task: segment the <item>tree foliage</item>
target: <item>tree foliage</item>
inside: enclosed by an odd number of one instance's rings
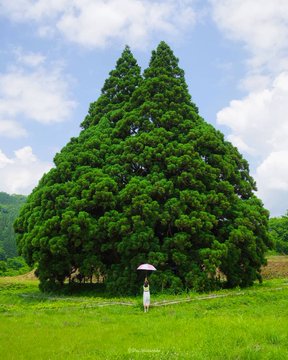
[[[276,251],[281,254],[288,254],[288,212],[287,210],[286,214],[280,217],[275,217],[270,219],[269,222],[269,229],[275,248]]]
[[[37,264],[39,276],[43,290],[62,283],[66,278],[77,272],[88,278],[95,274],[104,279],[108,289],[115,292],[137,292],[141,273],[134,271],[141,262],[151,262],[160,270],[151,276],[154,288],[178,291],[189,288],[200,290],[212,289],[218,286],[246,286],[261,278],[260,270],[265,261],[264,253],[271,244],[267,233],[268,213],[254,193],[256,189],[255,183],[249,173],[248,163],[231,144],[199,115],[197,107],[191,100],[182,70],[178,67],[178,60],[166,43],[162,42],[152,54],[149,66],[141,76],[139,67],[130,50],[127,46],[106,81],[99,99],[90,106],[89,112],[82,124],[83,129],[77,138],[73,138],[55,157],[55,167],[41,179],[40,183],[33,191],[15,224],[20,252],[30,265]]]
[[[4,192],[0,192],[0,276],[8,276],[17,275],[29,271],[29,268],[22,257],[19,258],[16,243],[16,235],[13,228],[13,224],[19,213],[21,206],[26,202],[26,197],[22,195],[10,195]]]
[[[16,236],[13,228],[13,224],[19,213],[20,207],[26,202],[26,197],[22,195],[10,195],[4,192],[0,192],[0,260],[5,260],[8,258],[16,257],[18,255],[17,251],[16,240]]]
[[[15,276],[27,273],[31,270],[29,266],[28,266],[22,256],[16,256],[12,258],[8,258],[4,261],[5,260],[0,260],[0,276]]]

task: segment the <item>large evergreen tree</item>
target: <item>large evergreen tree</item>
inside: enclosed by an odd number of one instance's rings
[[[260,278],[260,268],[265,263],[264,252],[271,245],[267,233],[268,213],[254,194],[255,184],[249,173],[248,164],[231,144],[225,141],[223,135],[202,119],[188,92],[183,70],[179,68],[177,59],[167,44],[162,41],[152,55],[149,66],[141,79],[139,67],[127,46],[105,84],[98,100],[90,106],[89,113],[82,124],[83,130],[78,137],[71,140],[55,158],[56,168],[50,171],[33,191],[15,226],[19,236],[19,247],[29,264],[36,263],[43,288],[59,283],[76,271],[86,276],[97,274],[103,276],[109,290],[136,292],[139,285],[139,275],[135,270],[141,262],[151,262],[160,270],[151,277],[156,288],[170,288],[175,291],[185,288],[204,290],[220,285],[219,273],[224,286],[251,285],[256,278]]]

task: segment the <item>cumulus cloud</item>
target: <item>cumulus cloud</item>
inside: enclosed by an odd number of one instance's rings
[[[7,16],[13,20],[21,22],[26,21],[35,21],[39,22],[47,17],[52,19],[58,15],[64,8],[69,9],[70,0],[49,0],[51,1],[43,0],[16,0],[12,1],[8,0],[1,0],[1,4],[0,13]]]
[[[2,0],[2,15],[8,16],[11,20],[20,22],[33,21],[36,25],[41,36],[50,36],[57,33],[61,34],[67,39],[89,48],[106,46],[116,41],[127,43],[135,47],[142,47],[146,45],[152,35],[167,34],[171,37],[176,36],[181,31],[194,25],[196,16],[192,1],[178,0],[121,0],[54,0],[50,1],[42,0],[35,1],[31,0]]]
[[[65,121],[70,115],[76,106],[76,102],[70,98],[69,85],[69,81],[59,66],[50,66],[45,63],[45,56],[39,53],[26,53],[20,49],[16,49],[14,53],[16,60],[14,64],[10,64],[6,72],[0,73],[0,136],[12,138],[27,136],[27,132],[24,126],[24,121],[36,121],[43,124],[47,124]]]
[[[13,163],[13,161],[6,156],[2,151],[0,148],[0,169],[5,167],[7,165]]]
[[[288,208],[288,161],[287,163],[288,155],[288,150],[281,151],[271,152],[268,157],[264,159],[264,160],[261,164],[257,169],[254,177],[258,185],[258,195],[262,198],[264,203],[269,205],[269,208],[273,216],[280,216],[284,214]]]
[[[0,190],[11,194],[16,193],[21,194],[28,195],[37,184],[41,177],[52,168],[52,164],[46,162],[42,162],[34,155],[31,146],[26,146],[14,152],[14,156],[10,158],[6,155],[0,150]]]
[[[241,42],[251,54],[249,61],[249,67],[259,70],[263,66],[267,66],[271,70],[276,68],[278,72],[287,68],[287,62],[286,58],[288,47],[287,41],[288,31],[288,2],[285,0],[276,0],[272,1],[268,0],[255,1],[247,0],[210,0],[213,7],[213,17],[218,26],[228,38]]]
[[[46,58],[43,54],[39,53],[31,52],[25,52],[21,49],[23,48],[16,48],[14,51],[17,61],[21,64],[26,65],[32,67],[36,67],[41,65],[45,63]]]
[[[43,124],[51,124],[67,120],[77,104],[70,97],[69,88],[70,84],[63,72],[60,66],[47,63],[45,56],[40,53],[26,52],[19,48],[13,50],[15,61],[10,63],[9,66],[5,72],[0,73],[0,137],[14,139],[29,136],[27,129],[29,122],[37,122]],[[30,193],[44,173],[48,171],[52,166],[50,163],[40,161],[34,154],[30,146],[26,146],[14,151],[14,156],[10,157],[0,150],[0,190],[9,193],[17,193],[26,194]]]
[[[269,155],[261,164],[257,169],[256,175],[259,180],[259,183],[264,187],[268,189],[284,190],[288,191],[288,161],[287,163],[288,155],[288,150],[282,150],[284,151],[271,152]],[[261,179],[265,179],[265,183],[262,184],[263,180]]]
[[[43,123],[47,123],[60,122],[67,119],[75,105],[75,102],[69,99],[67,95],[68,91],[68,85],[62,77],[58,69],[51,72],[43,68],[28,72],[23,69],[16,69],[0,74],[0,118],[6,117],[15,118],[20,115],[33,120]]]
[[[241,99],[232,100],[228,106],[217,113],[217,122],[230,128],[228,139],[238,146],[239,150],[250,155],[257,165],[253,172],[259,189],[258,193],[272,213],[278,215],[283,214],[288,207],[288,167],[287,163],[288,149],[288,123],[287,119],[288,107],[288,45],[287,41],[288,31],[288,2],[284,0],[277,0],[273,1],[267,0],[260,1],[240,0],[211,0],[214,20],[226,37],[243,45],[247,51],[246,76],[240,82],[240,87],[248,93]]]
[[[288,123],[287,119],[288,107],[288,72],[283,72],[277,76],[272,85],[272,86],[263,90],[249,93],[246,97],[240,100],[232,100],[227,107],[218,112],[217,117],[217,123],[228,126],[231,130],[230,140],[235,144],[235,139],[240,150],[247,152],[252,155],[256,155],[262,158],[268,156],[270,152],[288,148],[287,140],[288,136]]]
[[[27,132],[17,121],[11,120],[1,120],[0,118],[0,137],[15,138],[23,137],[27,136]]]

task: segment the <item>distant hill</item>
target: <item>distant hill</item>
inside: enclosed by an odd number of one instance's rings
[[[21,206],[26,202],[26,196],[22,195],[10,195],[4,192],[0,192],[0,260],[4,260],[8,258],[12,258],[18,255],[17,251],[15,233],[13,228],[13,224],[15,220],[19,213]]]

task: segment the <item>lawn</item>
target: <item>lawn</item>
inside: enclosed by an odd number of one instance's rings
[[[42,294],[38,289],[38,282],[22,276],[17,278],[0,278],[0,359],[6,360],[35,359],[176,359],[246,359],[288,359],[288,282],[287,278],[269,279],[248,289],[238,289],[216,292],[212,294],[194,294],[176,296],[152,295],[152,307],[148,313],[143,313],[141,296],[134,298],[119,298],[115,299],[95,294],[60,296]]]

